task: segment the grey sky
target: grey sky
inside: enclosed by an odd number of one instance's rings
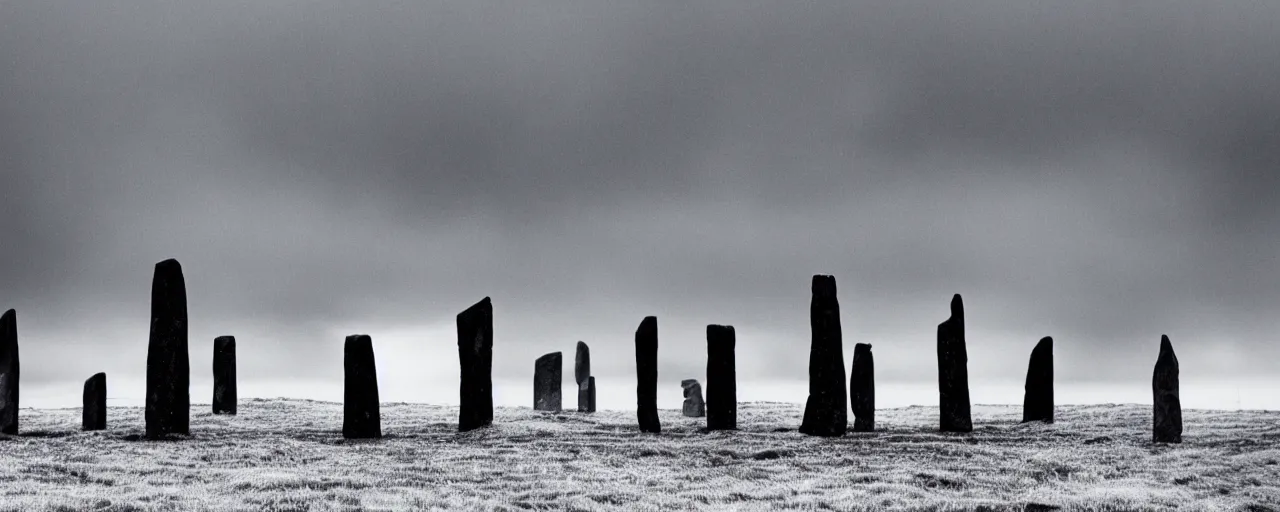
[[[872,342],[880,378],[927,383],[936,379],[933,338],[953,293],[963,293],[968,311],[970,374],[975,381],[1021,380],[1029,352],[1041,335],[1055,336],[1058,381],[1149,380],[1162,332],[1170,335],[1188,376],[1209,379],[1249,375],[1270,378],[1280,317],[1280,46],[1274,43],[1280,3],[1141,1],[1075,1],[1049,7],[1031,2],[697,2],[409,3],[295,2],[3,2],[0,14],[0,307],[18,308],[25,385],[143,374],[151,265],[171,256],[184,263],[190,296],[193,382],[204,380],[214,335],[238,335],[242,378],[339,379],[342,335],[369,332],[379,359],[456,361],[452,316],[486,295],[495,302],[495,374],[530,381],[535,356],[589,342],[598,380],[630,381],[634,373],[631,336],[644,315],[659,316],[662,386],[704,374],[706,323],[737,326],[739,380],[804,380],[807,366],[809,278],[814,273],[833,273],[839,282],[847,359],[855,342]],[[425,372],[409,380],[443,393],[423,400],[456,401],[456,374]],[[381,333],[392,331],[421,343],[383,347]]]

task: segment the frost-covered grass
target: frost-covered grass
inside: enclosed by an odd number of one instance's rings
[[[456,432],[457,408],[416,404],[383,404],[383,440],[347,442],[341,438],[341,404],[295,400],[243,400],[238,417],[212,416],[207,405],[193,407],[191,439],[156,442],[141,441],[143,411],[137,408],[112,408],[108,432],[79,432],[79,409],[21,411],[21,436],[0,439],[0,510],[235,510],[254,511],[547,509],[588,510],[1027,510],[1280,510],[1280,412],[1184,411],[1185,433],[1183,445],[1153,445],[1149,439],[1150,407],[1137,405],[1059,406],[1056,425],[1019,424],[1020,407],[975,406],[975,433],[961,435],[936,433],[936,407],[916,407],[878,411],[878,431],[831,440],[797,434],[801,406],[762,402],[739,405],[740,432],[702,432],[703,419],[682,418],[677,410],[660,411],[664,432],[657,436],[638,433],[632,412],[540,414],[526,408],[498,408],[493,428],[462,434]]]

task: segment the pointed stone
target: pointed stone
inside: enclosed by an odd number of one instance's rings
[[[955,294],[951,303],[951,317],[937,327],[937,345],[940,403],[940,429],[945,432],[971,432],[972,428],[967,373],[967,358],[963,303],[960,294]]]
[[[588,378],[585,382],[578,387],[578,411],[592,413],[596,411],[595,399],[596,394],[595,385],[595,379],[593,376]]]
[[[145,436],[149,439],[160,439],[173,434],[188,435],[189,431],[190,402],[189,387],[188,319],[185,282],[181,265],[173,258],[155,264],[151,302],[151,321],[147,360],[145,421]]]
[[[213,370],[214,383],[212,407],[213,414],[224,414],[235,415],[237,406],[236,359],[236,345],[234,336],[222,336],[214,339]]]
[[[486,297],[457,316],[458,346],[461,370],[460,395],[459,431],[464,432],[490,425],[493,418],[492,373],[492,350],[493,336],[491,299]]]
[[[562,408],[562,352],[556,352],[540,356],[535,362],[534,391],[534,410],[554,412],[560,412]]]
[[[732,326],[718,325],[708,325],[707,330],[708,358],[707,367],[707,384],[706,413],[708,430],[736,430],[736,404],[735,331]]]
[[[578,341],[576,347],[575,362],[574,367],[575,383],[580,386],[585,383],[591,374],[590,369],[590,354],[588,345],[581,341]]]
[[[706,411],[701,384],[695,379],[686,379],[681,382],[684,399],[682,406],[682,414],[687,417],[702,417],[706,415]]]
[[[19,382],[20,372],[19,355],[16,322],[16,311],[11,309],[0,315],[0,433],[14,435],[18,434],[19,418]]]
[[[659,433],[661,429],[656,406],[658,370],[657,365],[658,339],[657,320],[653,315],[644,318],[635,334],[635,341],[637,372],[637,381],[638,419],[639,427],[642,432]]]
[[[874,430],[875,395],[874,378],[874,362],[870,344],[858,343],[855,347],[855,351],[850,370],[850,403],[854,418],[853,431],[858,432],[870,432]]]
[[[106,395],[106,373],[97,373],[85,381],[83,390],[82,423],[82,430],[87,431],[105,430],[107,422]]]
[[[847,429],[847,402],[839,308],[835,277],[827,275],[815,275],[812,280],[811,321],[812,334],[809,365],[809,394],[799,432],[810,435],[832,437],[844,435]]]
[[[1044,337],[1037,344],[1031,353],[1025,385],[1024,407],[1023,422],[1040,421],[1047,423],[1054,423],[1053,341],[1051,337]]]
[[[356,439],[381,438],[382,434],[380,427],[380,404],[375,360],[371,337],[367,335],[351,335],[346,337],[344,347],[344,409],[343,438]]]
[[[1160,350],[1155,367],[1152,381],[1154,405],[1153,442],[1166,443],[1180,443],[1182,439],[1182,423],[1179,390],[1179,363],[1168,336],[1162,335]]]

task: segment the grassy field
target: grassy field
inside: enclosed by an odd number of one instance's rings
[[[936,433],[936,407],[916,407],[878,411],[878,431],[833,440],[798,435],[800,405],[757,403],[739,405],[740,432],[702,432],[703,419],[682,418],[676,410],[661,410],[662,435],[641,435],[630,412],[540,414],[526,408],[498,408],[493,428],[462,434],[456,432],[457,408],[416,404],[383,404],[383,440],[346,442],[341,436],[341,404],[295,400],[243,400],[238,417],[212,416],[206,406],[193,407],[191,439],[156,442],[141,441],[143,411],[137,408],[113,408],[108,432],[78,432],[80,409],[21,410],[22,435],[0,439],[0,510],[219,510],[232,511],[465,510],[1011,510],[1280,510],[1280,412],[1184,410],[1185,436],[1182,445],[1152,445],[1148,405],[1061,406],[1056,425],[1019,424],[1020,407],[975,406],[975,433],[962,435]]]

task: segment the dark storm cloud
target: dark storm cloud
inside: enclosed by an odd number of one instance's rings
[[[1160,332],[1214,343],[1259,354],[1277,326],[1280,173],[1280,48],[1272,42],[1280,8],[1268,2],[1078,2],[1052,8],[1021,2],[962,3],[740,2],[692,5],[291,3],[6,3],[0,10],[0,161],[4,166],[0,299],[30,310],[35,325],[75,332],[77,322],[50,311],[71,306],[85,318],[144,312],[151,263],[172,256],[184,261],[192,291],[193,336],[222,334],[227,325],[256,324],[298,362],[273,371],[304,373],[310,344],[334,325],[442,323],[483,295],[492,295],[513,349],[502,367],[521,372],[535,356],[584,338],[619,357],[596,357],[596,365],[626,371],[629,337],[642,315],[659,314],[674,346],[699,346],[705,323],[738,324],[742,374],[803,379],[808,278],[830,272],[840,279],[848,342],[875,341],[885,375],[927,379],[933,367],[900,362],[931,346],[951,293],[965,292],[977,341],[970,357],[981,370],[1020,366],[1039,335],[1059,336],[1065,377],[1102,378],[1151,359]],[[664,350],[664,372],[697,374],[699,365]],[[1117,357],[1089,361],[1106,349]]]

